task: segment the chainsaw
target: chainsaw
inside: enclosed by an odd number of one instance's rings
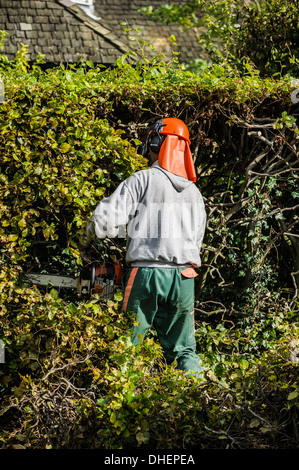
[[[69,289],[76,289],[80,297],[81,296],[90,296],[97,293],[101,298],[106,300],[113,299],[115,293],[121,290],[122,269],[120,264],[111,261],[104,264],[100,264],[96,262],[92,262],[89,266],[81,268],[80,276],[76,277],[72,277],[50,274],[28,273],[25,274],[25,280],[26,280],[35,285],[64,288]]]

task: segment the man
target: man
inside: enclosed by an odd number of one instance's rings
[[[102,200],[95,210],[86,230],[87,235],[95,234],[98,238],[124,236],[124,226],[127,232],[126,261],[130,266],[124,280],[124,288],[123,311],[136,313],[139,326],[133,326],[133,345],[138,343],[152,326],[156,329],[168,363],[176,360],[178,368],[200,377],[201,367],[199,359],[195,351],[196,347],[194,331],[194,278],[197,274],[194,268],[200,266],[201,262],[199,254],[205,230],[206,216],[203,199],[195,184],[196,176],[190,148],[189,132],[186,126],[181,120],[174,118],[166,118],[149,127],[145,141],[139,152],[150,160],[150,168],[136,172],[123,182],[119,186],[111,196]]]

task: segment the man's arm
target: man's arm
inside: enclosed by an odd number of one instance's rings
[[[125,230],[133,204],[131,195],[125,180],[111,195],[100,202],[93,213],[92,217],[87,222],[85,232],[87,239],[95,236],[98,238],[102,239],[106,237],[111,238],[119,237],[121,238],[125,238]]]

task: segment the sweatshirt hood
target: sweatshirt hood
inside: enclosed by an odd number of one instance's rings
[[[160,167],[159,163],[156,161],[152,166],[152,168],[156,168],[163,172],[168,178],[177,192],[181,192],[183,191],[191,185],[193,184],[193,182],[183,177],[175,175],[164,169]]]

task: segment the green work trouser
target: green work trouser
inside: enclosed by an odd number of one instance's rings
[[[138,326],[133,326],[133,336],[132,341],[135,346],[145,336],[149,329],[153,326],[156,331],[164,351],[166,359],[169,364],[176,360],[178,368],[185,371],[194,371],[196,377],[201,377],[201,367],[199,358],[195,352],[196,346],[194,331],[194,277],[184,277],[193,273],[193,269],[175,268],[158,268],[136,267],[130,269],[126,274],[124,280],[124,292],[123,311],[132,312],[137,316]]]

